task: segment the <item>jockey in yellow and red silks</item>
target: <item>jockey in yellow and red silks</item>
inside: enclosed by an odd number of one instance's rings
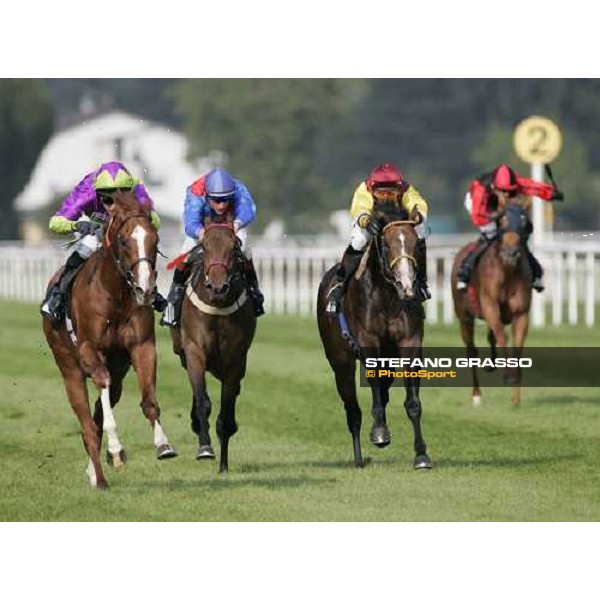
[[[420,223],[416,228],[419,239],[419,248],[422,258],[417,276],[420,294],[424,301],[431,297],[428,287],[426,269],[426,228],[424,224],[427,218],[428,204],[415,187],[409,184],[398,169],[390,163],[385,163],[373,169],[368,178],[359,185],[355,191],[350,211],[353,222],[353,227],[349,245],[344,252],[340,267],[328,296],[327,313],[333,316],[337,313],[348,283],[356,271],[368,244],[381,230],[381,224],[372,217],[377,202],[393,202],[405,208],[409,213],[416,207],[420,215]]]

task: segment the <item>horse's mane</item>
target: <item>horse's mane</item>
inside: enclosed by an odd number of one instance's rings
[[[384,203],[378,203],[374,209],[374,214],[384,225],[393,221],[408,220],[409,214],[407,210],[403,207],[393,203],[386,202]]]

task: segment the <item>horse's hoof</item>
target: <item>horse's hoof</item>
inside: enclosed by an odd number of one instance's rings
[[[228,467],[223,467],[222,465],[219,470],[219,473],[222,475],[227,475],[229,471]]]
[[[355,468],[360,470],[364,469],[365,465],[365,464],[363,460],[359,461],[355,461]]]
[[[94,487],[99,490],[101,491],[105,491],[109,488],[108,484],[106,480],[102,480],[98,482],[97,483]]]
[[[127,456],[125,450],[121,449],[117,454],[112,454],[107,450],[106,456],[107,462],[109,465],[116,469],[123,468],[127,462]]]
[[[433,466],[430,458],[425,454],[416,456],[413,463],[414,469],[431,469]]]
[[[379,448],[383,448],[387,446],[391,443],[391,434],[386,424],[385,426],[373,427],[370,434],[370,441]]]
[[[212,460],[216,458],[215,453],[213,449],[210,445],[204,445],[200,446],[197,452],[196,457],[197,460],[202,460],[207,459]]]
[[[481,396],[479,395],[476,395],[472,396],[472,403],[474,407],[480,406],[481,404]]]
[[[178,453],[175,450],[169,443],[160,445],[156,449],[156,455],[158,460],[162,460],[177,457]]]

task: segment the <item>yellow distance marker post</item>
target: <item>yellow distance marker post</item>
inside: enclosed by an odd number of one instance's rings
[[[531,164],[531,178],[537,181],[544,182],[544,165],[552,162],[559,156],[563,142],[562,135],[558,126],[551,119],[541,116],[531,116],[520,123],[515,129],[513,137],[514,148],[518,156],[525,162]],[[538,248],[546,242],[552,243],[552,238],[554,218],[552,204],[543,202],[540,198],[533,198],[531,216],[534,229],[533,234],[533,245]],[[544,325],[544,309],[543,298],[538,294],[534,294],[532,301],[532,324],[537,327]]]

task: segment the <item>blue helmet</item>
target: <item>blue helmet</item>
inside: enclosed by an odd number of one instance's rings
[[[207,198],[222,201],[228,201],[233,199],[235,192],[235,182],[231,175],[224,169],[220,168],[216,168],[207,175],[205,181],[205,193]]]

